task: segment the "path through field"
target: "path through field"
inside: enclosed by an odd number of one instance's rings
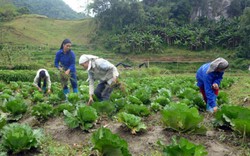
[[[187,134],[180,134],[171,130],[167,130],[160,126],[159,125],[160,117],[159,119],[159,114],[154,114],[147,118],[144,122],[147,124],[148,128],[146,132],[142,132],[138,134],[134,135],[130,134],[130,131],[121,124],[113,120],[103,117],[90,132],[85,132],[80,129],[70,129],[66,126],[64,122],[63,117],[58,117],[49,119],[43,126],[44,129],[47,134],[52,136],[54,140],[60,142],[65,143],[73,147],[74,146],[80,147],[85,146],[91,147],[91,143],[90,139],[93,131],[94,131],[101,126],[104,126],[110,129],[112,132],[117,134],[128,142],[129,149],[133,156],[143,156],[160,155],[161,149],[157,145],[157,141],[160,140],[165,144],[170,144],[171,140],[171,137],[175,135],[184,137],[197,144],[203,144],[206,148],[208,152],[208,156],[241,156],[245,154],[239,144],[235,144],[240,142],[239,140],[229,132],[225,132],[221,130],[212,130],[208,131],[206,136]],[[212,119],[205,119],[205,122],[210,120]],[[209,117],[209,115],[206,116]]]

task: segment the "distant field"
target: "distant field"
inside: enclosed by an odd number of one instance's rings
[[[70,38],[74,44],[80,45],[84,45],[88,44],[91,34],[95,28],[94,21],[90,19],[78,20],[60,20],[50,19],[43,16],[35,15],[25,15],[27,16],[22,16],[12,21],[4,23],[5,24],[0,25],[1,29],[0,34],[1,39],[1,43],[23,44],[28,45],[50,46],[54,47],[59,46],[64,38]]]

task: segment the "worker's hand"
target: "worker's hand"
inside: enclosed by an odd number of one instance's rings
[[[214,108],[213,106],[213,111],[214,113],[217,112],[218,108],[216,105]]]
[[[70,71],[69,69],[64,72],[66,73],[64,74],[69,75]]]
[[[87,105],[91,105],[92,102],[94,102],[92,95],[91,97],[90,95],[88,103],[87,104]]]
[[[212,88],[218,90],[219,88],[219,87],[217,83],[214,83],[212,86]]]
[[[47,92],[49,95],[51,92],[51,90],[49,88]]]
[[[112,83],[117,83],[117,77],[115,77],[117,76],[113,77]]]
[[[61,67],[57,68],[60,70],[58,71],[63,71],[63,68]]]
[[[39,92],[42,92],[42,89],[40,88],[38,88]]]

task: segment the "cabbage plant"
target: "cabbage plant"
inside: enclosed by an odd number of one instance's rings
[[[118,119],[118,121],[124,124],[130,129],[132,134],[136,134],[136,132],[138,132],[142,130],[146,130],[146,128],[147,128],[145,124],[141,122],[141,118],[132,114],[129,114],[125,112],[122,112],[117,115]]]
[[[81,126],[79,127],[83,130],[88,130],[94,126],[94,122],[97,120],[98,116],[96,111],[93,107],[89,106],[80,106],[82,107],[78,107],[76,111],[72,113],[71,114],[68,110],[64,110],[63,112],[65,116],[65,123],[71,128],[75,128]]]
[[[91,106],[96,109],[97,113],[100,114],[104,114],[110,116],[112,116],[116,111],[115,104],[112,102],[107,100],[105,101],[101,101],[92,103]]]
[[[14,124],[10,124],[4,127],[2,131],[2,142],[1,142],[3,147],[6,151],[14,153],[18,153],[22,151],[32,149],[30,148],[35,148],[39,147],[41,139],[43,135],[41,131],[39,130],[31,130],[33,129],[29,126],[24,124],[12,123]]]
[[[32,116],[35,116],[37,119],[42,120],[46,120],[51,116],[52,116],[54,112],[53,113],[53,108],[50,104],[44,103],[38,103],[37,105],[33,106],[32,111]]]
[[[2,115],[0,115],[0,131],[7,123],[6,117]]]
[[[142,117],[143,116],[148,116],[150,115],[150,111],[148,107],[144,105],[131,104],[127,104],[126,106],[125,104],[124,111],[130,114],[134,114],[134,115]]]
[[[167,128],[170,128],[179,132],[190,133],[205,134],[206,130],[206,128],[205,127],[201,125],[201,123],[203,120],[203,116],[200,116],[198,111],[197,108],[194,107],[190,108],[186,105],[181,103],[172,103],[172,104],[168,106],[168,104],[161,112],[162,116],[162,120],[164,124]]]
[[[118,135],[112,133],[109,129],[101,127],[97,131],[92,134],[91,141],[93,145],[92,149],[94,150],[98,150],[103,156],[131,156],[131,155],[128,149],[128,145],[126,141],[118,136]]]
[[[68,101],[73,104],[77,104],[78,101],[79,103],[80,99],[80,94],[74,93],[70,93],[66,96],[68,97]]]
[[[219,111],[215,114],[215,126],[219,126],[217,127],[224,126],[230,128],[241,134],[245,134],[248,136],[250,136],[250,109],[241,106],[233,105],[223,105]]]
[[[181,137],[181,138],[177,140],[175,136],[171,138],[173,139],[172,140],[171,144],[166,146],[162,144],[159,141],[158,144],[160,144],[162,148],[163,146],[163,151],[164,155],[169,156],[204,156],[208,154],[208,153],[203,145],[198,145],[193,143],[186,139]]]
[[[7,113],[11,113],[10,114],[8,117],[9,120],[19,120],[27,110],[28,109],[28,105],[25,103],[23,99],[17,98],[11,98],[11,100],[7,101],[4,106],[3,106]]]

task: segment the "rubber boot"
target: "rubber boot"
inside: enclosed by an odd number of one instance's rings
[[[67,94],[69,93],[69,89],[63,89],[63,93],[65,94],[65,98],[66,100],[64,101],[68,101],[68,97]]]
[[[44,93],[46,93],[46,87],[42,87],[43,94]]]
[[[211,113],[213,113],[213,108],[211,107],[207,104],[206,106],[206,110]]]
[[[75,93],[78,93],[78,88],[73,88],[73,92]]]

